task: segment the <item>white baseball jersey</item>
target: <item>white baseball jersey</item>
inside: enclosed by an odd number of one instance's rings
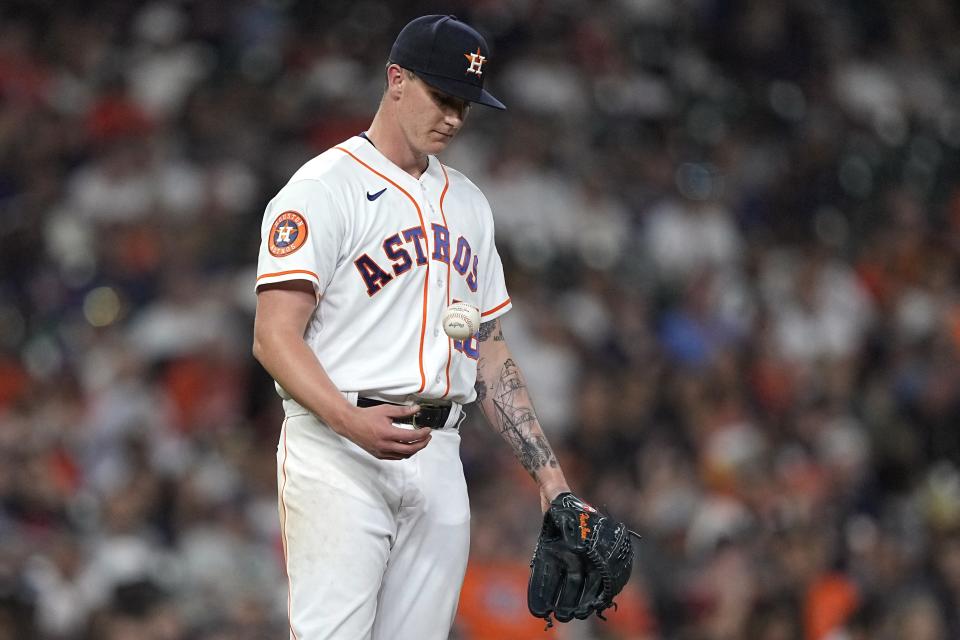
[[[501,261],[495,248],[493,216],[484,195],[466,177],[430,156],[427,170],[418,180],[395,165],[363,137],[356,136],[308,161],[267,206],[262,226],[257,285],[295,279],[311,280],[320,299],[304,337],[339,390],[392,398],[415,397],[446,399],[463,405],[474,400],[478,347],[476,336],[464,341],[447,338],[441,326],[442,313],[452,301],[465,301],[481,309],[481,322],[491,321],[510,309]]]

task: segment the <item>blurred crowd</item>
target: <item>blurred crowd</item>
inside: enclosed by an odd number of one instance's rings
[[[525,611],[526,574],[540,519],[536,488],[474,408],[461,433],[473,511],[472,555],[454,634],[455,640],[598,639],[681,640],[957,640],[960,636],[960,25],[960,9],[950,0],[488,0],[445,2],[240,0],[96,1],[10,0],[0,5],[0,640],[245,640],[286,637],[286,590],[276,505],[275,448],[282,415],[271,381],[250,356],[256,254],[263,206],[302,162],[366,127],[380,98],[384,60],[398,29],[415,15],[447,10],[476,25],[491,39],[488,86],[509,105],[503,115],[477,107],[443,160],[470,176],[491,200],[514,309],[504,318],[504,333],[527,376],[538,411],[576,492],[628,522],[643,535],[633,579],[606,622],[575,622],[548,630]]]

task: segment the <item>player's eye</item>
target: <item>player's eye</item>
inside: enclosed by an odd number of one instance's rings
[[[445,94],[437,92],[431,92],[433,99],[439,106],[453,109],[463,113],[470,108],[470,103],[461,99]]]

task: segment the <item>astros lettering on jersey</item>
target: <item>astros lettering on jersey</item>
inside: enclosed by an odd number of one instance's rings
[[[475,336],[465,341],[448,339],[441,327],[442,313],[450,303],[461,300],[480,308],[482,322],[490,321],[511,309],[501,262],[495,247],[492,212],[482,192],[464,176],[430,156],[428,168],[418,180],[389,161],[365,138],[356,136],[314,158],[303,166],[267,206],[263,221],[257,285],[296,279],[312,281],[320,301],[304,336],[332,380],[342,391],[371,392],[387,397],[416,397],[446,399],[463,405],[474,400],[478,345]]]

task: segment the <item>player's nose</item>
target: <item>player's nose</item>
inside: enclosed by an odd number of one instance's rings
[[[443,110],[444,116],[444,122],[450,126],[458,128],[463,124],[469,109],[469,103],[464,101],[457,104],[448,106]]]
[[[463,124],[463,117],[457,114],[453,114],[451,115],[445,115],[443,122],[446,130],[445,131],[448,135],[452,135],[456,134]]]

